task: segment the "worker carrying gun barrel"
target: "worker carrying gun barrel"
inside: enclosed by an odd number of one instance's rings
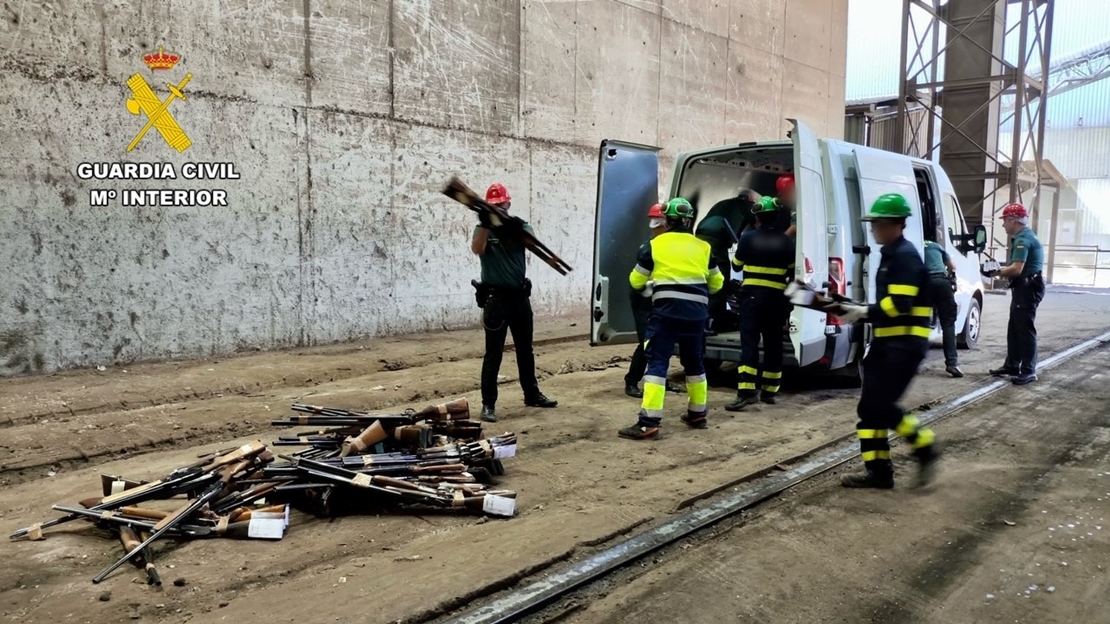
[[[865,472],[841,476],[844,487],[891,489],[894,484],[888,430],[893,429],[910,443],[919,462],[918,486],[925,486],[933,479],[939,454],[934,445],[935,432],[920,427],[916,416],[905,413],[898,403],[916,374],[928,351],[932,310],[929,304],[929,274],[919,252],[903,235],[906,220],[911,214],[910,206],[902,195],[892,193],[879,196],[862,220],[870,221],[873,237],[882,247],[876,279],[876,304],[835,303],[826,308],[850,323],[867,319],[873,326],[873,337],[863,361],[863,385],[857,409],[859,419],[857,430]]]
[[[709,312],[709,295],[723,288],[724,278],[719,268],[712,263],[710,244],[694,236],[691,230],[695,214],[692,205],[684,198],[674,198],[667,202],[664,211],[668,231],[654,238],[641,250],[638,261],[629,278],[631,288],[640,291],[651,287],[653,306],[644,343],[648,358],[648,366],[644,379],[643,400],[637,423],[618,431],[620,437],[631,439],[653,439],[658,437],[664,405],[667,373],[671,356],[677,343],[681,363],[685,371],[688,397],[687,413],[681,420],[689,426],[698,429],[707,429],[707,403],[708,387],[703,360],[705,328]]]
[[[773,405],[781,383],[783,355],[783,336],[788,314],[784,301],[784,292],[788,283],[793,277],[795,262],[795,246],[781,222],[782,212],[772,197],[764,197],[751,209],[758,222],[758,228],[741,235],[732,263],[735,270],[744,272],[742,282],[733,280],[740,322],[741,348],[740,377],[737,398],[725,407],[729,411],[739,411],[761,400]],[[760,365],[760,339],[763,343],[763,361]]]

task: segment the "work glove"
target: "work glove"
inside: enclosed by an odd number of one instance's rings
[[[654,292],[655,282],[653,279],[652,281],[648,281],[644,289],[640,293],[642,297],[647,298],[651,298]]]
[[[849,303],[838,303],[826,308],[831,312],[835,314],[845,321],[850,323],[865,319],[868,317],[868,306]]]

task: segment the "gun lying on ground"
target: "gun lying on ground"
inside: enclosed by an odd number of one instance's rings
[[[444,190],[443,194],[466,206],[477,214],[500,236],[519,239],[526,248],[562,275],[565,275],[573,269],[533,235],[524,229],[524,221],[517,217],[511,216],[503,209],[485,202],[480,196],[467,186],[457,177],[453,177]]]

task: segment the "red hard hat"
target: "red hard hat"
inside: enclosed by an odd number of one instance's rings
[[[485,201],[490,204],[497,205],[509,202],[511,198],[505,186],[499,183],[494,183],[487,189]]]
[[[657,203],[650,208],[648,214],[648,218],[665,218],[661,204]]]
[[[794,188],[795,184],[795,180],[794,175],[788,173],[780,176],[776,181],[776,189],[779,194],[781,194]]]
[[[1003,207],[1001,218],[1005,219],[1009,217],[1018,218],[1024,218],[1028,217],[1028,213],[1025,207],[1019,203],[1009,203]]]

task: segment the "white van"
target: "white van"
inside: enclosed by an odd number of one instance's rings
[[[685,197],[693,202],[699,223],[717,202],[736,196],[741,187],[774,196],[777,176],[790,171],[795,175],[797,202],[797,278],[820,290],[835,292],[859,301],[875,302],[875,270],[881,254],[867,223],[860,220],[861,212],[883,193],[896,192],[905,196],[914,209],[904,234],[923,255],[924,240],[941,242],[957,267],[958,344],[972,349],[978,342],[984,298],[978,255],[985,248],[986,230],[981,224],[969,231],[948,176],[936,163],[837,140],[819,139],[802,123],[791,119],[790,140],[745,143],[685,152],[677,155],[667,197]],[[636,341],[628,280],[639,246],[650,237],[645,212],[658,199],[658,148],[604,140],[600,152],[595,238],[595,271],[592,298],[591,345]],[[810,370],[836,371],[855,376],[857,363],[870,337],[870,325],[844,323],[835,315],[794,307],[785,346],[785,365]],[[706,368],[712,375],[722,362],[740,361],[740,333],[733,331],[709,335],[706,342]],[[932,341],[941,342],[941,329],[934,313]]]

